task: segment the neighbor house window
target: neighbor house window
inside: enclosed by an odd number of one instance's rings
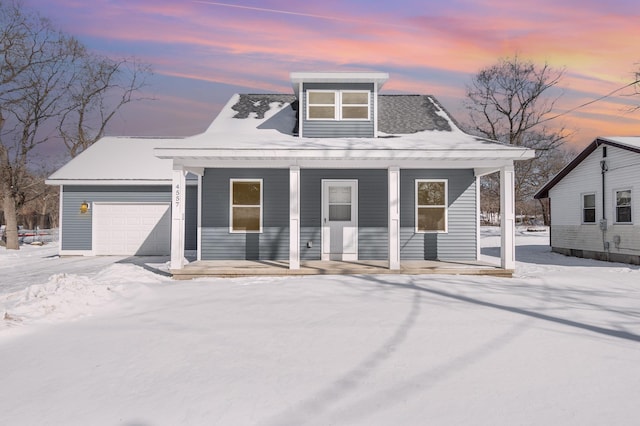
[[[632,223],[631,200],[631,190],[621,190],[616,192],[616,223]]]
[[[262,232],[262,179],[232,179],[230,182],[230,232]]]
[[[582,200],[583,218],[582,217],[583,223],[596,223],[596,209],[595,205],[596,197],[594,193],[589,194],[583,194]]]
[[[311,90],[307,92],[307,118],[310,120],[369,120],[370,116],[370,91],[331,91]]]
[[[416,180],[416,232],[447,232],[447,180]]]

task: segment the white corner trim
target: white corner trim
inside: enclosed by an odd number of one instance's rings
[[[196,258],[198,261],[202,260],[202,198],[202,175],[198,175],[197,186],[197,253]]]

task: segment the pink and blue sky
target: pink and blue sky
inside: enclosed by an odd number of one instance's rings
[[[185,136],[203,132],[233,93],[292,92],[289,77],[290,71],[384,71],[391,75],[382,92],[434,94],[460,122],[467,120],[463,104],[465,87],[477,71],[493,64],[501,57],[517,55],[538,64],[567,69],[561,85],[563,93],[557,113],[561,113],[611,92],[633,81],[635,71],[640,69],[640,6],[636,0],[519,0],[324,0],[320,2],[281,0],[226,0],[222,1],[160,0],[23,0],[24,4],[52,19],[62,30],[76,36],[91,49],[106,55],[133,56],[152,65],[155,73],[146,91],[157,99],[124,108],[109,130],[112,135],[149,136]],[[640,105],[640,96],[629,96],[634,90],[628,89],[608,98],[567,114],[552,123],[576,131],[570,142],[581,148],[599,135],[640,135],[640,112],[628,112],[631,105]]]

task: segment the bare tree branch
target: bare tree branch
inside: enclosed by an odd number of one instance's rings
[[[51,22],[37,13],[26,10],[18,1],[0,1],[0,101],[0,197],[6,223],[7,249],[18,249],[17,212],[25,203],[35,198],[34,188],[38,187],[43,197],[46,192],[38,180],[30,170],[34,149],[52,138],[51,128],[58,128],[72,155],[76,155],[104,135],[106,126],[120,107],[136,99],[135,94],[143,87],[150,68],[133,60],[114,60],[93,55],[76,39],[56,29]]]
[[[562,94],[553,94],[553,90],[563,78],[564,70],[551,69],[547,64],[539,67],[529,61],[523,61],[516,54],[514,57],[501,59],[494,65],[479,71],[473,78],[466,91],[467,97],[465,105],[469,113],[471,132],[506,144],[526,147],[536,149],[536,158],[526,161],[520,161],[515,164],[515,188],[516,204],[529,203],[537,188],[561,168],[564,157],[560,149],[569,132],[563,127],[551,131],[543,124],[552,117],[556,104]],[[499,178],[490,174],[481,181],[481,199],[483,211],[496,210],[499,203]]]

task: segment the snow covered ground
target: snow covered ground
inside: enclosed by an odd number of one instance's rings
[[[424,276],[378,275],[274,278],[202,279],[179,283],[121,258],[57,258],[54,244],[11,252],[0,250],[0,385],[0,424],[15,425],[446,425],[459,424],[490,425],[560,424],[565,425],[637,424],[640,411],[640,269],[635,266],[564,257],[549,251],[547,232],[517,234],[517,275],[513,278],[432,275]],[[483,230],[483,259],[498,263],[498,237],[493,229]]]

